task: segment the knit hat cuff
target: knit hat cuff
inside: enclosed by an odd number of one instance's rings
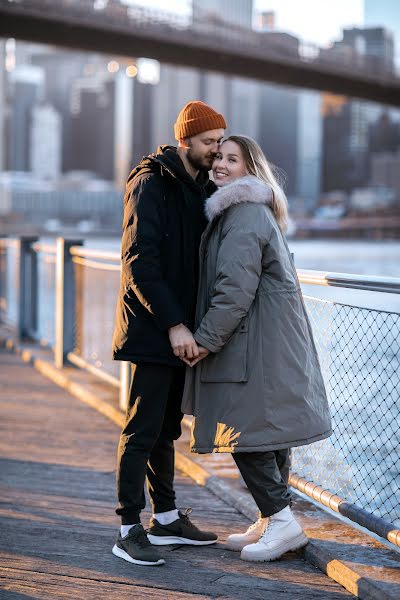
[[[193,136],[205,131],[222,128],[222,129],[226,129],[227,125],[223,116],[218,113],[214,113],[183,121],[177,121],[174,125],[174,129],[175,139],[178,140],[182,138]]]

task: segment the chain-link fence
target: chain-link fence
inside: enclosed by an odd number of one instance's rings
[[[296,448],[293,453],[293,472],[373,514],[400,525],[399,421],[400,417],[399,385],[400,371],[399,357],[400,315],[346,305],[305,296],[305,301],[312,325],[328,394],[333,421],[333,435],[327,440],[304,447]]]

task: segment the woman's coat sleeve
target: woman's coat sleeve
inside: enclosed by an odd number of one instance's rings
[[[236,225],[232,225],[222,238],[218,252],[216,282],[208,310],[201,322],[194,336],[198,343],[214,353],[220,351],[233,334],[243,318],[247,315],[255,296],[259,284],[262,268],[262,242],[256,232],[244,230]]]

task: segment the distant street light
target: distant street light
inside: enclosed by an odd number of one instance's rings
[[[113,73],[114,73],[118,72],[119,68],[119,64],[117,61],[113,60],[111,60],[108,64],[107,66],[108,72]]]
[[[138,70],[136,66],[134,65],[129,65],[126,69],[126,74],[127,76],[133,78],[137,76]]]

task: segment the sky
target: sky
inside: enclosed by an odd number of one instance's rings
[[[398,64],[400,64],[400,0],[253,0],[254,12],[260,12],[266,10],[271,10],[275,12],[276,28],[293,34],[306,41],[325,47],[329,45],[332,41],[341,39],[341,29],[356,26],[385,26],[393,31],[397,44],[396,54]],[[127,4],[141,4],[145,6],[166,9],[170,12],[177,12],[190,14],[191,0],[166,0],[121,0]]]
[[[274,0],[254,0],[254,7],[256,11],[271,10],[275,12],[276,28],[294,34],[306,41],[322,46],[326,46],[333,40],[341,39],[341,28],[364,25],[364,0]]]

